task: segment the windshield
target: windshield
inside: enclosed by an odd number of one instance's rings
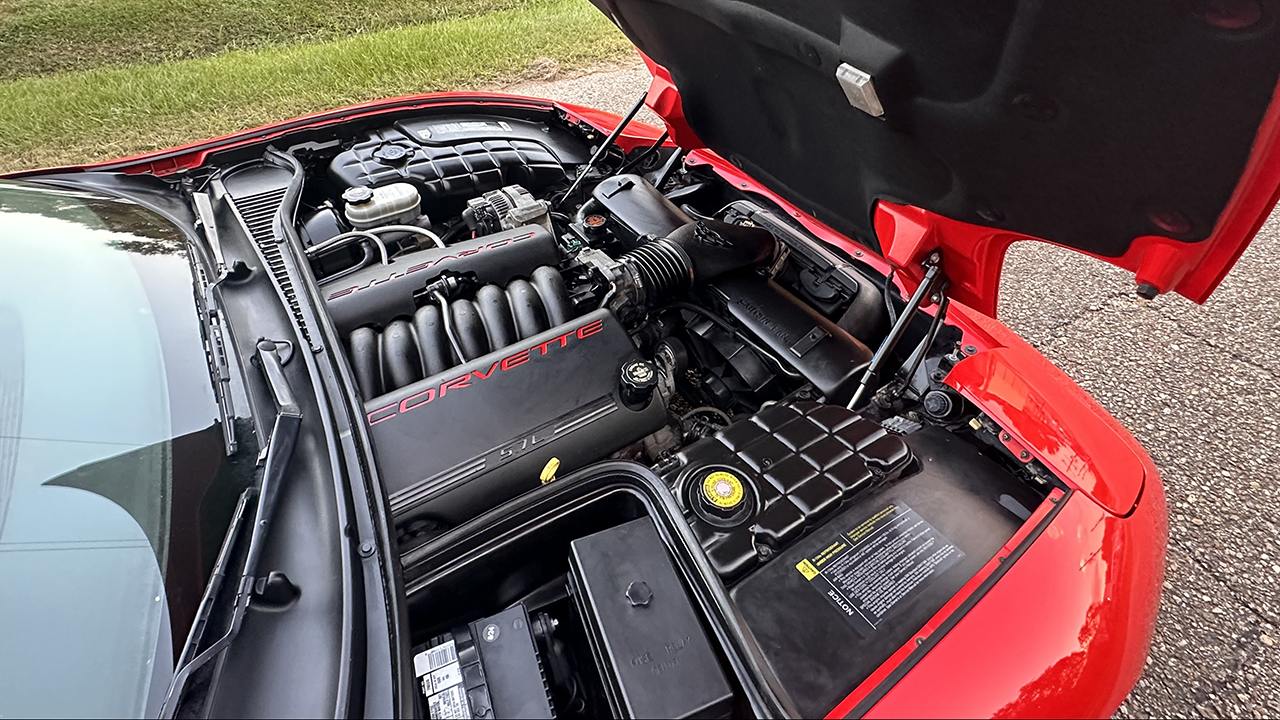
[[[133,203],[0,181],[0,474],[0,716],[153,717],[158,710],[240,492],[251,482],[256,446],[248,420],[235,421],[240,450],[228,459],[208,364],[186,241],[169,221]],[[243,414],[248,406],[242,396],[234,404]]]

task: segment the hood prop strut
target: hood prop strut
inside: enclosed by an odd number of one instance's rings
[[[941,270],[941,253],[935,250],[924,263],[925,276],[908,301],[904,309],[874,354],[859,383],[858,387],[846,407],[852,410],[861,402],[871,384],[884,368],[893,350],[901,339],[910,323],[923,305],[926,299],[936,302],[941,302],[947,281]]]
[[[579,168],[577,176],[556,205],[557,207],[567,201],[581,183],[614,143],[643,107],[647,96],[647,92],[640,96],[628,112],[599,146],[587,163]]]

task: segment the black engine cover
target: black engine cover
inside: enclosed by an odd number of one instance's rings
[[[504,285],[515,277],[526,275],[531,269],[544,265],[554,265],[559,262],[559,250],[554,237],[542,226],[530,225],[454,244],[444,248],[424,250],[401,256],[388,265],[374,265],[325,284],[321,288],[329,313],[339,333],[345,336],[358,327],[368,324],[384,324],[395,317],[412,315],[416,310],[413,293],[447,270],[462,273],[474,273],[479,282]]]
[[[666,410],[657,393],[638,411],[623,404],[618,392],[620,366],[639,355],[631,339],[609,311],[599,310],[496,352],[367,402],[365,408],[383,480],[396,522],[424,515],[455,524],[540,485],[540,471],[553,456],[560,459],[562,474],[599,460],[659,429],[666,423]]]
[[[565,179],[564,165],[586,162],[587,155],[583,144],[563,129],[540,122],[491,116],[447,116],[400,121],[390,127],[373,132],[334,159],[330,166],[330,175],[341,187],[382,185],[394,182],[412,182],[431,206],[442,200],[458,203],[509,184],[519,184],[528,189],[535,190]]]

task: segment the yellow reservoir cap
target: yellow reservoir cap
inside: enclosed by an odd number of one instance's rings
[[[736,507],[743,501],[745,494],[743,483],[736,475],[727,471],[716,471],[709,474],[703,482],[703,493],[706,500],[716,507],[723,509],[731,509]]]

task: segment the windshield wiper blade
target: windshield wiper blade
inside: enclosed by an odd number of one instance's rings
[[[197,257],[192,260],[203,291],[198,303],[215,398],[219,410],[226,456],[232,456],[238,448],[234,425],[234,409],[230,391],[231,377],[225,345],[224,329],[226,322],[218,294],[219,287],[224,281],[237,279],[245,272],[243,262],[237,262],[231,271],[226,267],[216,226],[216,221],[210,196],[204,192],[194,192],[192,198],[198,222],[211,252],[215,278],[210,281],[201,261]]]
[[[257,567],[263,551],[278,497],[281,483],[295,448],[302,420],[302,415],[284,373],[279,347],[291,345],[260,339],[257,348],[257,357],[277,406],[277,414],[267,447],[262,478],[259,486],[257,507],[232,611],[230,626],[224,635],[176,670],[160,714],[163,719],[174,716],[185,685],[191,675],[226,650],[238,635],[257,580]],[[183,659],[188,654],[184,648]]]

